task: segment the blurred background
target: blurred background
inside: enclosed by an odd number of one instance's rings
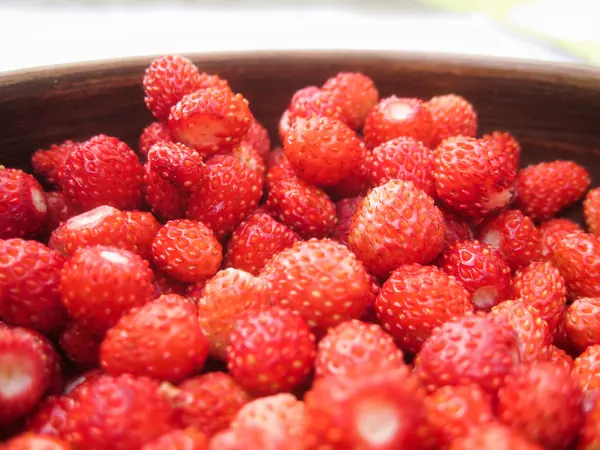
[[[600,1],[596,0],[318,0],[283,1],[271,0],[181,0],[177,1],[143,0],[0,0],[0,71],[86,60],[177,52],[271,49],[325,49],[421,50],[505,56],[553,61],[576,62],[600,65],[600,28],[597,23],[600,12]]]

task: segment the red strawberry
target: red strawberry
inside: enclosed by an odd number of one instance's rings
[[[35,335],[22,332],[22,329],[5,327],[0,329],[0,425],[8,424],[11,420],[23,416],[33,410],[51,384],[46,364],[47,357],[41,344]]]
[[[28,328],[14,327],[13,331],[33,340],[39,348],[44,356],[43,358],[45,366],[46,376],[49,381],[48,393],[53,394],[61,393],[63,391],[64,383],[61,364],[61,359],[53,344],[47,336]]]
[[[322,90],[314,86],[308,86],[296,92],[292,97],[289,108],[289,120],[291,126],[299,118],[324,117],[341,121],[346,122],[346,118],[342,109],[344,101],[336,92]]]
[[[75,402],[71,409],[65,431],[65,439],[75,448],[83,448],[91,450],[137,450],[144,444],[157,438],[175,427],[175,412],[167,400],[161,393],[158,382],[149,378],[126,375],[115,377],[107,375],[101,375],[80,387],[72,394]]]
[[[336,213],[338,220],[336,227],[332,235],[332,239],[349,247],[348,240],[349,232],[353,217],[359,205],[363,198],[361,197],[352,197],[339,200],[336,204]]]
[[[509,132],[504,131],[494,131],[490,134],[487,134],[482,137],[485,140],[496,145],[499,151],[508,155],[509,159],[509,163],[511,167],[514,167],[515,171],[519,171],[520,163],[521,148],[518,142]]]
[[[600,398],[596,395],[594,399],[592,400],[591,405],[586,413],[583,425],[580,431],[577,450],[593,450],[600,445]]]
[[[514,298],[521,302],[534,307],[539,311],[542,318],[548,323],[550,331],[554,332],[558,324],[560,316],[564,308],[566,301],[566,291],[565,282],[559,271],[552,264],[545,262],[535,262],[515,273],[513,280]]]
[[[47,209],[46,224],[45,228],[47,237],[48,236],[65,221],[76,215],[75,210],[68,203],[64,195],[61,191],[55,191],[46,193]]]
[[[185,426],[195,428],[209,437],[229,427],[231,421],[243,405],[247,403],[249,398],[247,393],[236,383],[230,375],[222,372],[212,372],[193,378],[189,378],[180,385],[176,400],[176,407],[181,417],[181,421]]]
[[[417,263],[425,264],[433,260],[443,248],[445,236],[445,223],[441,212],[434,204],[433,199],[410,183],[402,180],[391,180],[385,184],[371,190],[358,207],[351,226],[348,240],[351,248],[365,265],[369,272],[377,276],[384,277],[391,271],[403,264]]]
[[[428,147],[431,143],[434,131],[434,125],[431,113],[421,100],[414,98],[400,98],[392,96],[381,100],[372,109],[366,118],[363,132],[367,146],[372,148],[392,139],[403,136],[410,137],[422,142]]]
[[[331,375],[338,377],[354,376],[368,370],[373,369],[378,371],[401,367],[405,365],[402,352],[396,345],[392,337],[383,331],[378,325],[362,322],[358,320],[349,320],[329,329],[324,338],[319,341],[315,364],[315,376],[320,377]]]
[[[475,137],[477,132],[478,117],[473,105],[461,96],[454,94],[435,96],[425,103],[425,107],[429,110],[432,116],[434,130],[431,145],[434,148],[447,138],[456,136]]]
[[[140,450],[163,450],[167,449],[172,450],[208,450],[208,441],[206,436],[200,432],[192,428],[189,428],[184,430],[174,430],[166,433],[157,439],[145,444]]]
[[[64,395],[70,396],[71,398],[75,396],[77,392],[100,377],[106,375],[100,368],[88,370],[77,376],[70,379],[65,386],[64,391]]]
[[[549,350],[549,356],[548,360],[555,363],[562,365],[570,371],[573,369],[574,361],[570,355],[560,348],[554,345],[550,345]]]
[[[265,162],[262,156],[249,144],[245,142],[242,142],[231,151],[231,155],[243,163],[254,172],[263,180],[266,172]],[[264,182],[261,181],[261,189]]]
[[[567,307],[564,307],[560,314],[558,315],[557,324],[553,334],[553,344],[562,349],[571,355],[575,355],[579,353],[579,351],[571,341],[566,331],[565,325],[565,321],[566,317]]]
[[[5,443],[2,447],[3,450],[70,450],[71,448],[67,443],[54,437],[50,437],[31,433],[27,433],[18,436]]]
[[[267,310],[247,313],[237,320],[230,334],[230,341],[227,347],[227,355],[228,369],[235,380],[250,392],[262,395],[267,395],[290,391],[306,380],[314,364],[315,352],[315,338],[304,319],[288,309],[272,308]]]
[[[190,283],[210,277],[218,271],[222,261],[222,247],[208,227],[201,222],[183,219],[168,222],[161,228],[154,239],[152,246],[153,261],[156,266],[177,280]]]
[[[571,342],[581,351],[585,350],[588,346],[600,344],[600,298],[578,298],[567,308],[566,312],[564,325]]]
[[[226,430],[218,434],[210,441],[209,450],[280,450],[283,448],[286,450],[303,450],[299,442],[295,441],[282,442],[277,434],[273,430],[260,426],[249,426],[244,428]]]
[[[600,188],[596,188],[589,191],[586,196],[583,203],[583,207],[585,220],[589,232],[596,235],[600,235]]]
[[[239,94],[235,94],[228,88],[209,87],[192,93],[183,97],[171,110],[168,122],[170,132],[174,139],[196,150],[204,157],[233,148],[243,139],[249,128],[252,118],[247,101]]]
[[[516,301],[505,301],[493,307],[489,316],[502,321],[506,321],[517,335],[519,343],[518,344],[521,362],[526,362],[545,361],[549,359],[550,346],[552,341],[552,335],[547,324],[543,319],[538,311],[532,306]]]
[[[374,449],[389,450],[402,448],[408,450],[424,448],[424,436],[426,429],[426,421],[423,403],[424,396],[417,380],[404,368],[379,372],[369,372],[361,376],[339,378],[331,376],[317,379],[305,397],[305,422],[304,445],[307,450],[328,448],[332,450],[353,449]]]
[[[505,376],[519,362],[518,341],[517,336],[509,325],[495,320],[481,312],[452,319],[434,329],[431,335],[425,342],[416,360],[415,369],[428,389],[432,391],[445,385],[462,385],[474,383],[492,394],[503,384]]]
[[[466,435],[454,441],[449,450],[543,450],[542,447],[530,441],[524,436],[513,428],[494,422],[476,428]]]
[[[167,125],[162,122],[153,122],[145,128],[142,132],[139,139],[139,153],[146,158],[150,149],[154,144],[161,142],[173,142]]]
[[[464,386],[444,386],[425,398],[425,409],[428,423],[433,433],[438,435],[438,448],[446,448],[454,441],[469,434],[473,430],[495,421],[491,396],[476,385],[466,385]]]
[[[515,368],[506,378],[505,385],[498,391],[498,414],[505,423],[521,432],[530,439],[549,449],[566,449],[574,439],[583,422],[582,402],[583,396],[575,378],[561,365],[549,362],[542,362],[533,364],[524,364]]]
[[[268,286],[264,281],[244,271],[230,268],[220,271],[206,283],[203,294],[198,303],[200,325],[205,335],[210,339],[210,354],[224,360],[226,348],[229,342],[229,337],[237,319],[244,313],[250,311],[256,311],[268,307],[271,302],[271,296],[267,290]]]
[[[267,164],[267,170],[265,178],[265,187],[269,192],[273,186],[282,180],[293,179],[297,178],[295,173],[289,162],[289,161],[282,148],[277,148],[268,155],[266,162]]]
[[[195,91],[202,87],[200,74],[197,67],[188,59],[177,55],[166,55],[153,60],[151,64],[146,70],[143,82],[145,97],[145,102],[148,108],[157,119],[164,121],[168,118],[172,107],[181,100],[182,97]]]
[[[465,313],[473,310],[470,294],[459,281],[443,272],[435,266],[423,266],[416,264],[402,265],[392,273],[383,286],[375,304],[378,319],[384,329],[397,339],[402,348],[412,353],[417,353],[425,340],[429,337],[433,329],[455,316],[460,316]]]
[[[573,361],[573,374],[578,380],[583,391],[588,394],[596,392],[600,389],[600,345],[591,345]]]
[[[574,296],[596,297],[600,296],[600,239],[594,235],[579,232],[566,235],[557,245],[553,258],[553,262],[559,270],[566,283],[569,293]]]
[[[63,436],[65,426],[67,422],[70,409],[74,405],[74,400],[68,396],[64,395],[58,396],[49,396],[40,403],[35,411],[28,419],[26,425],[26,429],[30,432],[47,436],[59,438]]]
[[[266,213],[258,213],[251,216],[237,227],[227,244],[225,255],[225,267],[231,267],[247,271],[256,276],[267,262],[276,254],[300,240],[299,236],[286,226],[278,222]]]
[[[63,301],[69,313],[73,318],[86,324],[90,329],[101,332],[113,326],[121,316],[133,307],[142,305],[152,299],[154,290],[152,282],[153,274],[148,263],[139,256],[126,250],[102,246],[93,246],[77,250],[63,268],[60,285]]]
[[[409,137],[400,137],[385,142],[373,149],[372,154],[368,161],[370,182],[376,187],[393,179],[399,179],[410,181],[418,188],[430,195],[434,195],[434,183],[432,174],[433,156],[431,151],[421,142]]]
[[[46,196],[41,186],[34,177],[18,169],[7,169],[0,165],[0,239],[21,238],[27,239],[36,236],[44,227],[47,214],[47,205]]]
[[[164,221],[180,219],[184,217],[187,207],[187,203],[189,195],[189,191],[176,186],[152,170],[150,164],[146,163],[144,167],[144,182],[143,189],[144,199],[154,214],[159,218]]]
[[[250,121],[250,125],[246,134],[241,143],[249,144],[253,148],[254,148],[259,155],[264,158],[268,155],[271,147],[271,143],[269,135],[267,130],[255,119]]]
[[[306,119],[297,119],[292,125],[287,134],[284,144],[285,153],[294,171],[306,182],[321,186],[330,186],[335,185],[353,173],[359,166],[362,160],[362,144],[353,131],[343,122],[325,117],[313,117]]]
[[[439,265],[442,270],[458,279],[472,296],[472,302],[478,309],[488,311],[496,304],[509,298],[512,292],[510,267],[506,263],[498,251],[486,244],[476,241],[463,241],[455,244],[447,249],[440,257]]]
[[[487,216],[503,209],[512,201],[514,193],[515,170],[510,166],[508,156],[500,151],[492,144],[484,140],[458,136],[444,141],[434,151],[433,175],[438,198],[455,211],[471,217],[477,219]]]
[[[446,225],[445,242],[445,249],[461,241],[470,241],[474,239],[474,234],[469,223],[457,215],[449,211],[442,209],[444,220]]]
[[[377,103],[379,99],[379,94],[372,79],[364,74],[356,72],[340,72],[335,76],[328,79],[322,86],[322,90],[334,93],[334,96],[339,99],[341,111],[348,126],[354,129],[361,129],[369,113]]]
[[[201,370],[207,357],[209,344],[198,323],[195,307],[182,297],[172,294],[160,298],[138,308],[133,309],[125,315],[108,331],[100,349],[101,366],[106,372],[116,375],[124,373],[140,376],[148,376],[156,379],[177,382]]]
[[[324,191],[297,178],[283,179],[271,186],[265,205],[273,216],[305,239],[316,237],[321,238],[331,235],[335,227],[337,220],[335,206]]]
[[[487,222],[479,232],[479,236],[480,240],[499,250],[510,267],[514,270],[522,268],[539,258],[541,253],[541,236],[539,231],[529,217],[525,216],[518,210],[508,210]]]
[[[559,160],[552,162],[544,162],[526,167],[519,172],[517,179],[517,189],[518,195],[516,200],[518,207],[535,221],[539,221],[551,218],[564,208],[573,204],[583,196],[589,187],[590,183],[590,177],[587,169],[572,161],[563,161]]]
[[[59,173],[67,158],[78,146],[79,144],[69,140],[68,140],[60,144],[51,145],[49,149],[45,150],[38,150],[32,155],[31,162],[34,174],[43,179],[50,184],[56,186],[59,181]]]
[[[203,180],[205,168],[201,156],[194,150],[182,144],[167,142],[158,142],[152,146],[148,152],[148,170],[157,174],[174,185],[181,188],[189,188],[200,185]]]
[[[84,324],[77,322],[71,322],[64,330],[61,334],[59,342],[64,353],[70,360],[83,367],[96,367],[99,363],[99,357],[100,345],[103,339],[103,334],[91,330]]]
[[[66,258],[38,242],[19,239],[0,240],[0,318],[8,324],[32,328],[46,333],[56,331],[64,325],[66,318],[66,312],[61,300],[61,295],[59,291],[60,273]]]
[[[188,219],[201,221],[214,231],[215,235],[219,238],[223,238],[232,232],[238,224],[246,218],[257,206],[262,195],[263,177],[236,158],[228,155],[218,155],[208,160],[205,175],[205,181],[194,190],[189,199],[186,215]]]
[[[542,259],[550,261],[552,260],[555,249],[559,241],[566,235],[574,232],[583,231],[579,224],[569,219],[561,218],[555,218],[540,223],[539,228],[541,235],[541,253]]]
[[[310,326],[321,331],[349,319],[360,318],[370,305],[370,280],[364,267],[347,247],[328,239],[319,240],[313,239],[308,241],[298,242],[291,247],[282,251],[267,264],[261,273],[260,277],[270,284],[270,298],[276,305],[291,309],[305,318]]]
[[[281,142],[284,142],[292,122],[290,111],[288,108],[282,114],[278,123],[278,134],[280,138]]]
[[[369,153],[363,143],[361,146],[362,150],[361,163],[350,175],[342,180],[336,185],[327,187],[325,190],[332,200],[337,200],[352,197],[367,195],[366,194],[371,185],[369,178],[369,171],[367,163],[369,155]]]
[[[70,218],[52,233],[49,242],[50,247],[71,257],[77,249],[94,245],[106,245],[131,251],[145,258],[149,258],[151,254],[151,244],[160,227],[159,223],[151,213],[136,211],[120,211],[110,206],[101,206],[80,215]]]
[[[142,201],[143,167],[138,157],[128,145],[116,138],[103,135],[98,135],[81,144],[68,156],[60,173],[60,184],[68,201],[81,210],[87,210],[104,205],[109,205],[124,210],[139,209]]]

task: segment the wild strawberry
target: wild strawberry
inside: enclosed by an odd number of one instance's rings
[[[266,213],[258,213],[251,216],[237,227],[227,244],[225,255],[225,266],[243,270],[256,276],[267,262],[275,255],[300,239],[298,235],[286,226],[278,222]]]
[[[517,189],[518,195],[516,201],[518,207],[535,221],[539,221],[551,218],[564,208],[573,204],[583,196],[589,187],[590,183],[590,177],[587,169],[572,161],[563,161],[559,160],[552,162],[544,162],[526,167],[518,173],[517,182]]]
[[[589,408],[586,412],[585,419],[579,434],[579,438],[577,447],[577,450],[592,450],[600,445],[600,398],[596,395],[594,399],[592,400]]]
[[[513,297],[519,301],[533,307],[539,311],[542,318],[548,323],[550,331],[554,332],[558,324],[560,316],[565,306],[566,300],[566,291],[565,282],[559,271],[552,264],[545,262],[535,262],[516,272],[513,281]]]
[[[509,325],[495,320],[481,312],[452,319],[434,329],[431,335],[424,343],[416,360],[415,369],[430,392],[445,385],[462,385],[474,383],[493,394],[503,383],[508,372],[519,363],[518,340],[516,335]]]
[[[38,406],[32,415],[27,419],[26,426],[27,431],[34,433],[52,437],[61,438],[63,435],[69,412],[74,403],[73,399],[66,395],[46,397]]]
[[[172,107],[181,100],[182,97],[195,91],[201,88],[201,78],[197,67],[189,59],[175,55],[165,55],[154,60],[146,70],[143,80],[143,84],[145,96],[145,103],[148,108],[157,119],[164,121],[168,118]]]
[[[442,250],[445,237],[445,223],[441,212],[434,204],[433,199],[410,183],[402,180],[393,180],[371,190],[358,207],[351,225],[348,240],[351,248],[370,272],[377,276],[385,277],[393,270],[403,264],[417,263],[425,264],[433,260]]]
[[[336,185],[325,188],[326,193],[335,201],[346,198],[366,195],[367,192],[371,186],[368,175],[368,169],[367,162],[369,154],[363,143],[362,145],[362,153],[360,165],[347,177],[342,180]]]
[[[75,396],[77,392],[100,377],[106,375],[100,368],[88,370],[77,376],[70,379],[66,384],[64,390],[64,395],[67,395],[71,397]]]
[[[563,366],[570,371],[573,369],[574,361],[572,357],[562,349],[554,345],[550,345],[549,350],[549,354],[548,361],[554,362]]]
[[[189,188],[202,184],[204,173],[204,165],[201,156],[194,150],[182,144],[167,142],[158,142],[151,147],[147,155],[148,159],[149,170],[156,173],[160,176],[174,185],[181,188]]]
[[[566,305],[558,316],[557,324],[554,330],[553,337],[553,344],[562,349],[571,355],[577,355],[579,351],[572,342],[566,331],[565,323],[566,317],[567,308]]]
[[[510,268],[497,250],[486,244],[476,241],[463,241],[455,244],[447,249],[441,256],[439,260],[439,266],[443,271],[459,280],[472,296],[472,301],[477,309],[488,311],[495,305],[509,298],[512,293]]]
[[[484,140],[459,136],[452,138],[448,138],[437,147],[434,152],[433,174],[438,198],[453,210],[476,219],[482,218],[505,208],[512,201],[514,194],[515,169],[510,166],[508,156],[500,151],[492,144]]]
[[[194,189],[189,199],[186,215],[188,219],[201,221],[214,231],[217,238],[223,238],[232,232],[238,224],[246,218],[257,206],[262,194],[263,178],[238,159],[228,155],[218,155],[208,160],[206,165],[205,178],[204,182]]]
[[[232,156],[240,161],[257,174],[261,181],[260,184],[262,189],[262,187],[266,170],[265,162],[262,156],[249,144],[245,142],[242,142],[231,151],[231,156]]]
[[[338,377],[353,376],[372,369],[379,371],[402,367],[405,364],[402,351],[396,346],[392,337],[381,329],[378,325],[362,322],[358,320],[349,320],[329,329],[324,338],[319,341],[315,364],[315,376],[320,377],[331,375]]]
[[[65,221],[77,214],[72,207],[68,203],[64,195],[61,191],[46,192],[47,209],[45,233],[48,236]]]
[[[142,132],[139,139],[139,153],[146,158],[150,149],[154,144],[161,142],[173,142],[167,125],[162,122],[153,122],[145,128]]]
[[[545,448],[560,449],[567,448],[574,439],[583,422],[582,402],[583,396],[575,378],[562,366],[547,361],[533,364],[524,364],[515,368],[506,378],[505,385],[498,391],[498,413],[503,422],[520,431],[526,436]]]
[[[442,209],[445,225],[446,223],[445,244],[444,248],[447,248],[462,241],[470,241],[474,239],[474,234],[469,223],[462,218],[452,212]]]
[[[151,210],[157,217],[163,221],[174,220],[184,218],[187,207],[187,203],[189,195],[189,191],[176,186],[151,169],[150,164],[146,163],[144,167],[144,181],[143,190],[144,198]]]
[[[600,387],[600,345],[595,344],[590,346],[586,349],[574,360],[573,367],[573,374],[579,382],[582,389],[586,394],[598,391]]]
[[[445,449],[455,440],[468,435],[472,430],[495,421],[491,396],[476,385],[466,385],[464,386],[444,386],[425,398],[425,409],[428,423],[433,433],[438,435],[438,446]]]
[[[481,138],[495,145],[499,151],[508,155],[509,157],[509,163],[511,167],[514,167],[515,171],[519,171],[520,163],[521,148],[518,142],[509,132],[503,131],[494,131],[490,134],[486,134]]]
[[[171,294],[176,294],[180,295],[185,296],[187,289],[189,285],[174,279],[167,274],[163,270],[154,269],[154,297],[157,298],[162,295]]]
[[[138,308],[133,309],[125,315],[107,332],[100,349],[101,366],[106,372],[116,375],[124,373],[140,376],[147,376],[161,380],[177,382],[201,370],[207,357],[209,344],[198,323],[195,307],[186,300],[176,295],[171,295],[160,298]]]
[[[421,100],[414,98],[400,98],[392,96],[380,100],[372,109],[366,118],[363,132],[367,146],[373,148],[389,140],[402,136],[410,137],[422,142],[426,147],[431,144],[434,131],[434,125],[431,113]]]
[[[600,235],[600,188],[596,188],[589,191],[586,196],[583,202],[583,206],[585,221],[589,232],[596,235]]]
[[[296,315],[288,309],[273,308],[266,310],[246,313],[237,320],[231,333],[227,353],[228,369],[235,380],[242,386],[251,392],[263,395],[269,395],[291,390],[306,380],[313,366],[315,354],[315,338],[303,318]]]
[[[115,377],[107,375],[101,375],[90,382],[80,386],[73,394],[75,402],[71,409],[65,431],[65,439],[75,448],[81,448],[101,450],[134,450],[175,428],[175,412],[167,400],[161,393],[158,382],[149,378],[126,375]]]
[[[43,150],[38,150],[32,155],[31,162],[34,174],[48,183],[54,186],[57,186],[59,181],[59,173],[67,158],[79,144],[79,143],[68,140],[60,144],[51,145],[49,149]]]
[[[591,297],[596,297],[600,296],[600,239],[594,235],[585,233],[578,232],[567,235],[557,244],[553,258],[553,262],[559,270],[566,283],[568,291],[572,296]]]
[[[278,122],[278,134],[281,142],[284,142],[292,122],[291,115],[288,107],[282,114]]]
[[[253,148],[254,148],[259,155],[264,158],[269,154],[271,146],[270,138],[267,130],[255,119],[250,121],[250,125],[246,134],[241,143],[249,144]]]
[[[579,224],[569,219],[561,218],[554,219],[550,219],[540,223],[539,228],[541,235],[541,253],[542,259],[550,261],[552,260],[555,249],[559,241],[568,234],[579,231],[583,232],[583,230]]]
[[[415,264],[401,266],[393,272],[384,284],[375,302],[375,308],[378,320],[384,329],[397,339],[401,348],[412,353],[417,353],[425,340],[429,337],[433,329],[455,316],[460,316],[469,311],[473,311],[470,294],[459,281],[433,266],[423,266]]]
[[[59,340],[60,346],[66,356],[77,365],[85,367],[96,367],[99,363],[99,357],[100,345],[103,339],[103,334],[91,330],[84,324],[77,322],[71,322],[62,332]]]
[[[198,151],[202,157],[207,157],[221,151],[232,149],[243,139],[249,128],[252,116],[248,107],[248,102],[239,94],[235,94],[228,88],[211,87],[194,92],[183,97],[171,110],[168,121],[170,132],[174,139]]]
[[[470,137],[475,138],[477,131],[478,117],[473,105],[461,96],[454,94],[450,94],[433,97],[423,105],[430,111],[433,121],[433,136],[430,147],[434,148],[447,138],[458,136]]]
[[[541,251],[541,236],[539,231],[529,217],[525,216],[518,210],[508,210],[487,222],[479,232],[479,236],[480,240],[499,250],[511,269],[516,270],[526,266],[540,257]]]
[[[198,303],[198,310],[201,329],[210,341],[210,354],[224,360],[226,348],[229,342],[229,337],[237,319],[245,312],[262,310],[271,304],[271,295],[267,290],[268,286],[264,281],[244,271],[230,268],[219,272],[206,283],[203,294]]]
[[[13,438],[2,446],[3,450],[69,450],[72,448],[66,442],[55,437],[51,437],[47,436],[30,433],[26,433]]]
[[[69,261],[63,267],[60,284],[60,289],[64,303],[69,313],[73,318],[86,324],[90,329],[101,332],[113,326],[118,320],[123,315],[133,307],[142,305],[152,299],[153,294],[152,273],[148,263],[139,256],[126,250],[102,246],[92,246],[77,250]]]
[[[426,421],[423,403],[424,395],[417,381],[406,368],[376,372],[371,372],[351,378],[330,376],[317,379],[305,397],[305,422],[304,443],[306,450],[326,448],[334,450],[354,448],[369,449],[424,449],[424,435],[426,431]]]
[[[352,197],[343,199],[336,202],[336,213],[338,220],[336,227],[332,235],[332,239],[349,247],[348,240],[349,232],[353,217],[363,197]]]
[[[565,318],[565,329],[572,343],[581,351],[585,350],[588,346],[600,344],[600,298],[578,298],[567,308]]]
[[[505,301],[491,308],[490,316],[498,320],[506,321],[516,334],[518,338],[518,345],[521,362],[545,361],[549,359],[550,346],[552,341],[552,335],[547,324],[542,318],[539,312],[532,306],[516,301]]]
[[[140,450],[163,450],[167,449],[172,450],[208,450],[208,441],[206,436],[202,433],[192,428],[190,428],[183,430],[174,430],[166,433],[154,440],[145,444]]]
[[[138,157],[128,145],[116,138],[103,135],[98,135],[78,146],[67,158],[60,172],[60,185],[68,201],[81,210],[87,210],[104,205],[109,205],[124,210],[139,209],[142,201],[143,167]]]
[[[176,406],[182,423],[187,427],[192,427],[200,431],[209,437],[227,428],[238,411],[248,402],[249,398],[245,390],[238,385],[229,374],[221,372],[212,372],[188,379],[178,386],[179,391],[176,398]]]
[[[265,178],[265,187],[267,191],[270,191],[273,186],[282,180],[293,179],[297,178],[296,174],[293,169],[283,149],[281,148],[275,148],[268,156],[266,160],[267,166],[267,170]]]
[[[372,79],[364,74],[356,72],[340,72],[335,76],[328,79],[322,86],[323,91],[333,92],[340,101],[340,108],[347,124],[352,128],[357,130],[362,128],[365,120],[369,113],[377,103],[379,99],[379,94]]]
[[[322,238],[331,235],[335,227],[337,220],[334,204],[324,191],[297,178],[281,180],[273,185],[269,191],[266,203],[268,210],[275,218],[306,239],[313,237]]]
[[[281,441],[275,431],[265,427],[259,426],[248,426],[243,428],[233,429],[229,429],[217,434],[210,440],[209,450],[280,450],[283,448],[286,450],[304,450],[299,441]]]
[[[276,255],[265,267],[259,276],[270,284],[269,296],[276,305],[293,310],[304,318],[310,326],[321,331],[349,319],[360,318],[369,306],[370,280],[364,267],[347,247],[328,239],[319,240],[313,239],[308,241],[298,242]]]
[[[4,425],[16,418],[22,417],[33,409],[40,400],[50,385],[50,381],[45,359],[46,355],[35,335],[22,332],[20,328],[0,328],[0,424]]]
[[[159,230],[152,245],[152,254],[154,264],[169,275],[177,280],[190,283],[210,277],[218,271],[222,261],[222,247],[215,237],[212,231],[202,222],[182,219],[168,222]]]
[[[434,195],[434,183],[432,174],[433,156],[431,151],[421,142],[409,137],[400,137],[385,142],[373,149],[372,154],[368,161],[370,182],[376,187],[392,179],[399,179],[410,181],[418,188],[430,195]]]
[[[453,442],[449,450],[543,450],[542,447],[530,441],[518,431],[513,428],[501,424],[497,422],[491,422],[482,426],[474,428],[471,432]]]
[[[44,227],[47,214],[47,205],[46,196],[41,186],[34,177],[20,170],[0,167],[0,239],[21,238],[27,239],[36,236]]]
[[[0,318],[8,324],[32,328],[45,333],[56,331],[64,325],[66,318],[66,311],[62,303],[59,289],[60,273],[66,258],[38,242],[19,239],[0,240]]]
[[[290,164],[299,177],[309,183],[321,186],[332,186],[349,176],[361,163],[362,152],[361,143],[351,129],[342,122],[325,117],[313,117],[306,119],[297,119],[292,125],[287,134],[284,144],[284,150]]]
[[[333,119],[345,122],[347,120],[342,109],[343,99],[335,92],[322,90],[314,86],[308,86],[296,92],[292,97],[289,108],[289,115],[290,127],[298,118],[323,117]]]

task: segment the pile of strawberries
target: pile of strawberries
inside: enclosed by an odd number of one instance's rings
[[[434,449],[469,450],[600,449],[600,214],[600,188],[591,190],[587,169],[571,161],[542,162],[519,170],[520,143],[507,131],[477,137],[477,112],[465,98],[451,94],[424,100],[392,96],[381,99],[372,79],[360,73],[339,73],[320,87],[308,86],[295,93],[278,126],[283,146],[272,150],[267,132],[253,116],[247,101],[218,76],[202,73],[185,57],[167,56],[152,61],[143,78],[146,105],[157,120],[141,132],[138,154],[116,137],[97,135],[84,142],[67,141],[35,152],[31,161],[36,178],[20,170],[0,167],[0,426],[7,450],[405,450]],[[556,216],[582,198],[587,233],[576,222]]]

